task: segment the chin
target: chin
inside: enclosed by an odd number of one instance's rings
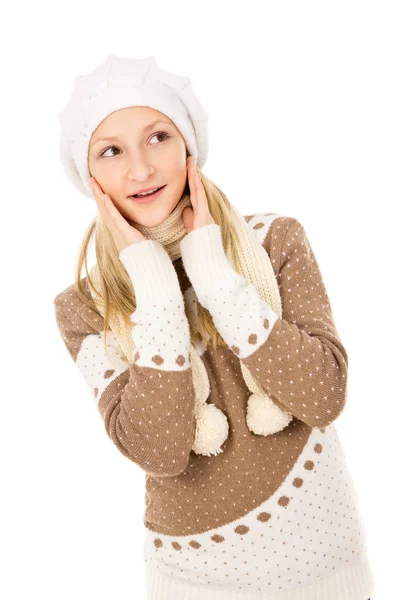
[[[166,220],[170,213],[171,212],[155,211],[154,210],[149,213],[149,211],[147,215],[143,215],[135,220],[130,218],[126,218],[127,222],[134,227],[135,223],[146,227],[155,227],[159,225]]]
[[[179,200],[174,204],[169,209],[165,210],[160,207],[156,208],[149,205],[145,207],[147,213],[141,215],[135,219],[130,216],[124,216],[129,224],[134,227],[135,223],[147,227],[155,227],[159,225],[166,220],[169,215],[175,210],[178,205],[180,200]]]

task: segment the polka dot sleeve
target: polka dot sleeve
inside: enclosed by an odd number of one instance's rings
[[[144,240],[126,247],[119,256],[132,282],[136,298],[136,309],[130,317],[133,323],[132,334],[134,346],[134,362],[140,367],[151,367],[167,371],[179,371],[190,367],[189,355],[190,349],[190,336],[188,320],[185,313],[184,300],[180,287],[178,278],[172,262],[163,245],[154,240]]]
[[[170,370],[156,367],[156,361],[149,367],[127,362],[113,334],[109,331],[107,337],[107,353],[104,349],[103,330],[103,319],[98,313],[83,306],[72,288],[68,288],[54,299],[57,326],[65,345],[87,383],[104,423],[107,434],[120,452],[149,474],[159,477],[174,476],[184,471],[188,462],[194,439],[195,428],[194,411],[194,392],[191,369],[188,364],[176,365]]]
[[[293,217],[288,224],[281,250],[280,270],[277,277],[282,301],[283,313],[282,320],[259,295],[255,287],[233,269],[223,250],[220,226],[214,224],[194,230],[181,241],[181,249],[185,268],[199,300],[211,313],[215,326],[229,347],[249,369],[263,388],[281,409],[313,427],[322,428],[330,424],[342,413],[346,400],[348,360],[346,351],[337,333],[329,300],[319,267],[303,226]]]

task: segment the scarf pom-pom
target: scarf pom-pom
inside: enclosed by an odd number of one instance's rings
[[[194,444],[192,449],[196,454],[200,454],[208,456],[216,455],[222,452],[221,446],[228,436],[229,427],[227,418],[225,414],[213,404],[205,403],[198,408],[196,415],[196,431]]]
[[[287,426],[293,418],[292,415],[287,414],[278,407],[268,396],[255,393],[249,397],[247,405],[247,413],[246,420],[249,430],[256,434],[266,436],[278,432]]]

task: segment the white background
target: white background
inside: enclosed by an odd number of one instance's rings
[[[358,493],[377,590],[371,600],[397,598],[396,568],[397,512],[397,303],[396,290],[398,101],[397,93],[398,21],[395,1],[231,2],[98,2],[73,0],[64,4],[39,2],[8,5],[2,28],[2,130],[1,173],[3,302],[1,551],[0,597],[7,600],[39,598],[43,600],[123,600],[144,598],[143,525],[145,473],[121,455],[107,436],[89,390],[63,344],[55,325],[52,297],[73,282],[77,250],[85,230],[97,210],[94,201],[82,196],[65,177],[58,156],[59,125],[57,116],[69,97],[76,74],[87,74],[112,54],[141,58],[155,55],[160,68],[191,77],[194,89],[209,114],[210,150],[203,172],[217,183],[242,213],[275,212],[295,217],[303,224],[317,258],[330,297],[337,327],[349,355],[349,388],[347,405],[336,424]]]

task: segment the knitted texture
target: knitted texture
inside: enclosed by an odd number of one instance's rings
[[[235,346],[245,348],[239,332],[252,313],[253,328],[261,327],[261,303],[247,313],[244,291],[231,296],[230,270],[210,262],[205,280],[191,269],[191,260],[198,250],[196,246],[172,263],[179,282],[169,286],[161,308],[142,295],[141,335],[147,340],[161,336],[173,314],[176,320],[181,290],[187,315],[194,324],[199,298],[205,299],[226,338],[227,346],[214,349],[202,340],[194,344],[208,375],[210,391],[208,401],[227,416],[230,433],[219,456],[203,456],[191,451],[195,433],[195,394],[192,371],[187,360],[182,367],[174,364],[176,354],[188,353],[183,316],[159,343],[164,364],[145,366],[128,362],[112,332],[108,338],[108,355],[103,349],[104,321],[99,313],[84,305],[71,284],[54,299],[58,326],[68,351],[84,377],[108,435],[117,450],[146,473],[144,558],[148,576],[148,600],[194,598],[210,600],[367,600],[376,590],[366,548],[366,534],[349,468],[334,424],[346,404],[348,357],[336,327],[320,269],[302,225],[295,218],[266,213],[244,216],[254,236],[267,252],[278,283],[283,313],[264,342],[254,346],[252,353],[239,358]],[[294,416],[288,426],[271,436],[254,435],[247,427],[245,413],[249,394],[239,363],[244,361],[274,402]],[[164,271],[163,254],[151,252],[158,244],[145,240],[140,248],[139,261],[150,291],[154,289]],[[201,232],[191,238],[193,247],[197,241],[204,257],[215,250],[217,238]],[[207,279],[211,281],[220,276],[218,290],[226,303],[221,311]],[[219,291],[227,284],[228,295]],[[207,234],[218,230],[209,226]]]
[[[212,303],[210,297],[199,296],[199,302],[211,312],[216,326],[223,338],[226,332],[221,326],[218,309],[226,296],[239,297],[236,307],[238,321],[244,312],[247,316],[234,348],[237,355],[246,356],[266,340],[282,311],[281,302],[277,282],[267,253],[252,233],[245,220],[235,207],[231,208],[238,259],[234,269],[223,248],[220,228],[216,223],[194,230],[186,235],[182,217],[183,209],[191,205],[190,196],[185,194],[167,220],[155,227],[138,226],[139,231],[150,239],[130,245],[119,254],[135,288],[137,309],[130,318],[136,324],[132,331],[116,314],[110,316],[110,327],[118,341],[128,361],[136,360],[140,366],[150,366],[154,362],[166,369],[170,368],[169,363],[164,363],[161,354],[161,343],[163,339],[170,339],[170,333],[181,319],[182,297],[177,312],[172,315],[168,327],[156,336],[156,344],[142,336],[138,339],[139,331],[144,331],[142,309],[152,312],[156,306],[167,311],[160,299],[167,298],[172,308],[179,293],[173,294],[175,276],[171,261],[182,256],[186,270],[196,290],[203,283],[215,297]],[[187,357],[192,370],[196,395],[195,412],[196,429],[193,449],[197,454],[209,455],[222,453],[222,445],[228,435],[228,422],[224,414],[213,406],[206,403],[209,393],[208,375],[192,342],[188,358],[182,349],[176,346],[173,368],[184,368]],[[249,398],[246,419],[249,429],[258,435],[270,435],[287,426],[292,417],[272,401],[244,363],[240,362],[243,378],[252,394]],[[143,269],[142,253],[149,250],[153,256],[157,252],[164,268],[163,274],[152,290],[146,290],[142,298],[141,289],[147,286],[146,273]],[[95,265],[89,275],[94,287],[92,294],[99,312],[103,315],[103,304],[98,292],[98,273]],[[160,258],[163,246],[171,258],[168,265],[165,254]],[[161,248],[149,247],[150,241],[158,243]],[[224,286],[219,290],[218,283],[220,276]],[[209,274],[213,272],[215,266],[214,278],[210,279]],[[256,329],[251,321],[255,315]],[[235,317],[231,313],[232,326]],[[188,340],[184,339],[184,349]],[[139,350],[135,345],[138,341]]]
[[[150,56],[143,59],[117,56],[110,53],[104,62],[87,74],[76,76],[74,88],[64,108],[58,115],[61,126],[59,149],[61,163],[69,180],[83,195],[93,199],[93,195],[89,181],[90,175],[87,157],[90,140],[93,132],[108,115],[115,111],[134,106],[148,106],[168,116],[177,127],[184,139],[186,146],[198,167],[202,169],[207,159],[209,142],[208,135],[208,115],[194,92],[190,78],[172,73],[158,67],[155,56]]]

